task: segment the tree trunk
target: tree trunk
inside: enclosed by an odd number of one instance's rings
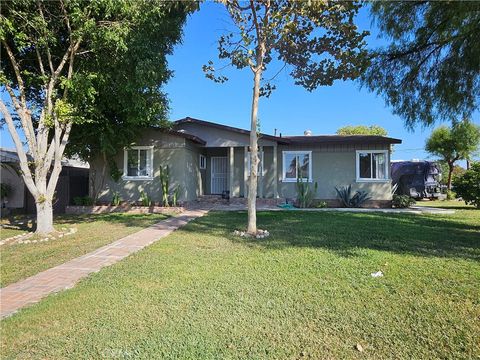
[[[248,220],[247,233],[255,236],[257,232],[256,211],[257,183],[258,157],[258,149],[257,126],[258,105],[260,93],[261,67],[259,67],[254,73],[254,82],[251,114],[250,147],[251,165],[250,173],[248,199]]]
[[[50,233],[54,231],[53,222],[53,209],[51,200],[41,199],[36,199],[37,222],[36,227],[36,233],[41,234],[46,234]]]
[[[450,190],[451,190],[451,186],[453,170],[454,168],[453,163],[450,163],[449,161],[448,166],[449,170],[448,174],[447,185],[447,189]]]

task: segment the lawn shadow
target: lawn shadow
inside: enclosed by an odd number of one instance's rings
[[[117,224],[121,224],[127,227],[139,227],[148,226],[152,222],[148,220],[158,217],[158,222],[172,216],[167,214],[143,214],[121,213],[104,213],[102,214],[80,214],[82,215],[64,214],[54,215],[54,226],[63,225],[76,225],[97,222],[107,222]],[[29,216],[18,217],[7,219],[2,223],[2,227],[6,229],[16,229],[26,231],[34,231],[36,226],[35,217]]]
[[[226,237],[232,241],[250,246],[257,246],[269,249],[282,249],[288,247],[302,247],[323,248],[347,257],[355,256],[359,249],[369,249],[421,256],[458,258],[480,260],[480,224],[462,223],[461,219],[437,215],[397,214],[376,212],[370,213],[326,212],[277,211],[273,212],[261,212],[257,214],[259,228],[270,230],[271,236],[265,239],[243,238],[233,235],[233,230],[242,228],[246,222],[246,212],[211,212],[208,216],[197,219],[190,225],[184,228],[184,231],[213,234]]]

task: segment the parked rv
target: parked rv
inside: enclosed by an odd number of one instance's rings
[[[400,195],[407,195],[416,199],[421,199],[425,198],[436,199],[441,195],[441,186],[439,182],[441,178],[441,168],[437,163],[428,161],[392,161],[391,166],[391,170],[392,184],[397,186],[396,193]]]

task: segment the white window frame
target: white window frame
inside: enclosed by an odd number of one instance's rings
[[[389,150],[356,150],[356,182],[390,182],[389,163]],[[384,154],[385,158],[385,167],[384,171],[386,177],[382,179],[378,178],[360,178],[360,154],[366,154],[364,153],[375,154]],[[373,156],[371,156],[371,163],[373,160]],[[371,170],[373,169],[372,162],[371,164]]]
[[[207,163],[206,163],[207,161],[206,156],[202,154],[200,154],[199,157],[199,169],[201,170],[205,170],[207,167]]]
[[[124,148],[124,169],[122,179],[127,180],[152,180],[154,171],[153,166],[153,162],[154,146],[133,146],[129,148]],[[151,174],[146,176],[128,176],[128,151],[132,151],[130,150],[147,150],[147,157],[150,153],[150,170]],[[140,156],[138,156],[138,161],[140,161]]]
[[[301,181],[313,182],[313,169],[312,165],[313,161],[312,155],[312,151],[282,151],[282,182],[296,182],[298,181],[298,177],[294,178],[287,178],[285,177],[286,171],[286,163],[285,159],[286,155],[291,155],[289,154],[298,155],[304,155],[308,154],[309,156],[309,179],[301,178]]]
[[[257,165],[260,165],[260,170],[259,175],[263,176],[265,175],[264,162],[264,151],[258,151],[258,154],[260,158],[260,163]],[[252,152],[248,151],[247,160],[247,176],[250,176],[251,172],[251,153]]]

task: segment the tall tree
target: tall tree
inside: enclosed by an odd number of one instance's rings
[[[144,1],[112,0],[32,1],[12,0],[3,3],[0,18],[0,34],[1,52],[8,61],[2,61],[0,84],[10,97],[10,103],[0,100],[0,109],[13,140],[20,159],[22,176],[36,203],[38,233],[48,233],[53,231],[52,200],[61,169],[61,160],[73,126],[88,124],[92,119],[88,116],[96,111],[95,99],[99,90],[94,86],[101,70],[90,67],[87,59],[94,57],[99,49],[110,49],[112,56],[122,52],[137,27],[151,7],[159,8],[166,13],[171,7],[169,3]],[[22,131],[26,139],[26,150],[21,139]],[[27,160],[27,152],[34,159],[30,164]]]
[[[249,68],[253,76],[253,86],[250,122],[250,145],[251,163],[248,198],[248,221],[247,232],[253,235],[257,233],[256,210],[258,155],[258,141],[257,126],[259,98],[263,95],[268,96],[276,86],[264,78],[270,65],[279,65],[281,69],[288,68],[297,85],[300,85],[311,91],[322,85],[332,85],[336,79],[348,80],[358,77],[367,62],[366,58],[364,37],[369,33],[358,31],[354,23],[354,18],[360,6],[358,2],[302,1],[291,1],[251,0],[244,2],[236,0],[221,0],[228,12],[236,30],[221,36],[219,40],[219,58],[228,60],[230,64],[239,69]],[[227,81],[227,76],[215,74],[213,61],[203,67],[207,77],[218,82]]]
[[[380,29],[380,33],[391,42],[389,46],[372,51],[372,62],[362,79],[363,84],[373,91],[383,96],[388,104],[392,106],[395,112],[405,120],[406,126],[412,128],[416,123],[427,126],[438,120],[442,121],[459,120],[470,117],[473,111],[479,107],[480,87],[480,1],[374,1],[371,6],[371,12]]]
[[[363,125],[359,125],[355,126],[345,126],[340,128],[335,132],[339,135],[371,135],[386,136],[387,132],[383,127],[376,125],[367,126]]]
[[[448,169],[447,188],[451,191],[452,178],[452,174],[454,170],[455,162],[459,160],[470,160],[471,156],[477,151],[480,145],[480,127],[467,120],[454,123],[451,128],[444,126],[439,127],[435,129],[427,140],[425,148],[427,152],[439,157],[448,164]]]
[[[78,155],[84,160],[90,162],[99,157],[104,161],[100,175],[91,170],[91,179],[100,178],[102,183],[108,175],[106,171],[108,167],[114,178],[120,174],[113,158],[119,151],[133,143],[143,129],[150,127],[168,127],[168,99],[161,86],[171,78],[172,72],[168,67],[167,56],[173,52],[173,46],[181,41],[182,28],[188,14],[197,8],[195,1],[183,1],[181,2],[168,2],[160,6],[145,6],[134,14],[135,18],[131,21],[128,35],[121,39],[123,45],[119,48],[116,42],[101,42],[95,44],[94,55],[84,57],[81,62],[81,70],[97,74],[91,83],[97,93],[91,106],[87,111],[88,123],[73,125],[72,132],[66,151],[67,155]],[[95,201],[102,186],[98,186],[95,181],[91,181],[90,192]]]

